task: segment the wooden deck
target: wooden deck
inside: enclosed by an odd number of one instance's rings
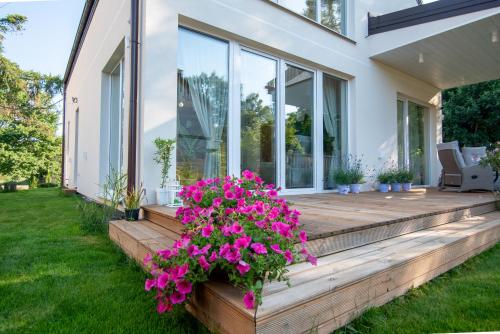
[[[299,263],[288,267],[292,288],[280,283],[265,284],[263,291],[263,303],[255,310],[249,311],[242,306],[242,291],[223,282],[208,282],[197,289],[193,302],[187,309],[212,329],[219,332],[232,333],[236,327],[239,333],[302,333],[312,330],[326,333],[345,324],[369,307],[382,304],[450,269],[476,254],[500,241],[500,211],[495,211],[493,195],[486,193],[464,194],[441,192],[431,189],[420,189],[407,193],[395,193],[383,194],[376,192],[345,196],[334,194],[319,194],[287,197],[293,207],[302,211],[301,222],[310,235],[308,246],[319,257],[318,266],[314,267],[307,263]],[[140,222],[111,222],[110,227],[110,237],[132,257],[140,261],[146,253],[171,245],[181,232],[182,226],[174,217],[175,209],[155,206],[145,207],[145,220]]]

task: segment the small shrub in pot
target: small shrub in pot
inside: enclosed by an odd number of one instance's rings
[[[407,169],[403,169],[399,171],[398,176],[400,182],[401,182],[403,191],[410,191],[412,186],[412,182],[414,178],[414,174],[411,170]]]
[[[360,192],[361,184],[364,183],[365,169],[362,163],[362,159],[351,156],[348,162],[348,171],[350,179],[350,192],[357,194]]]
[[[333,173],[333,178],[335,182],[337,185],[337,189],[339,194],[346,195],[349,193],[349,184],[351,184],[351,176],[350,172],[346,169],[342,168],[340,168]]]
[[[379,191],[385,193],[389,191],[389,184],[392,182],[393,176],[392,172],[387,170],[385,171],[381,171],[377,176],[377,180],[379,183]]]
[[[127,191],[124,198],[125,216],[127,221],[135,221],[139,220],[139,216],[140,208],[145,192],[142,185],[137,189],[135,188],[130,191]]]

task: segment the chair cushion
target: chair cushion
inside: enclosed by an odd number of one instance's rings
[[[465,163],[467,166],[471,166],[478,165],[481,159],[482,158],[486,156],[486,147],[463,147],[462,152],[463,152],[463,156]]]
[[[437,144],[437,148],[438,150],[449,149],[455,149],[457,154],[456,153],[457,161],[458,163],[460,168],[466,167],[466,165],[464,159],[461,152],[460,153],[459,145],[458,141],[452,141],[450,142]]]

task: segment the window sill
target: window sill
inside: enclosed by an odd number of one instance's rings
[[[295,16],[311,24],[315,25],[315,26],[331,33],[338,37],[355,45],[358,43],[354,40],[334,30],[315,21],[292,10],[272,0],[261,0],[279,9]]]

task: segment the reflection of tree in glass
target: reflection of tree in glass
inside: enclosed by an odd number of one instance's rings
[[[305,6],[307,7],[303,9],[303,11],[302,15],[303,15],[313,20],[316,20],[316,0],[306,0]]]
[[[321,24],[326,26],[336,31],[341,32],[341,16],[342,10],[341,6],[342,0],[322,0],[320,9],[321,13]]]
[[[270,106],[264,104],[258,93],[250,93],[241,103],[241,125],[242,123],[241,136],[242,160],[245,164],[245,168],[258,172],[259,161],[263,161],[270,162],[274,161],[273,141],[274,139],[274,114]]]
[[[307,110],[299,107],[298,111],[291,113],[287,114],[285,134],[286,140],[286,151],[288,152],[292,151],[294,152],[303,154],[305,151],[297,136],[304,136],[311,137],[312,124],[312,120]]]

